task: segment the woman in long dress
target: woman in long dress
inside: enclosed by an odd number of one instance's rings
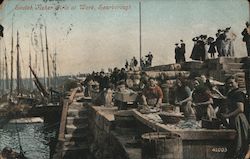
[[[227,95],[228,103],[228,112],[221,115],[225,118],[229,118],[229,124],[230,128],[235,129],[237,132],[236,143],[233,148],[234,150],[234,158],[239,159],[237,158],[241,159],[244,158],[248,150],[249,140],[249,124],[247,119],[244,113],[245,101],[245,96],[243,92],[239,90],[239,89],[236,77],[230,76],[232,77],[227,78],[225,83],[228,89],[229,90]]]

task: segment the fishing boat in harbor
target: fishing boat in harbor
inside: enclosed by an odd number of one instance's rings
[[[58,91],[56,89],[57,84],[56,79],[56,59],[54,56],[52,60],[53,68],[53,74],[55,79],[53,79],[53,86],[52,88],[50,75],[49,62],[50,64],[49,57],[48,48],[47,31],[45,26],[45,40],[47,63],[47,67],[48,77],[46,83],[46,76],[44,73],[43,81],[44,83],[41,82],[35,72],[31,67],[31,52],[29,52],[29,68],[30,78],[27,83],[27,78],[25,82],[30,86],[25,86],[24,81],[22,77],[20,57],[21,50],[20,52],[19,32],[17,30],[16,43],[16,84],[14,89],[14,72],[13,74],[14,66],[14,51],[13,22],[12,18],[12,25],[11,48],[11,55],[10,62],[11,60],[10,68],[11,72],[10,75],[11,77],[9,82],[8,75],[6,50],[5,48],[4,66],[5,66],[2,70],[0,78],[2,78],[2,80],[5,75],[5,81],[1,80],[1,85],[4,85],[4,89],[6,93],[1,96],[0,101],[3,104],[0,108],[0,126],[2,127],[4,123],[5,125],[10,119],[17,120],[21,117],[20,121],[25,122],[24,117],[45,117],[45,121],[51,114],[60,114],[60,102],[62,94]],[[41,27],[40,26],[41,47],[41,51],[42,55],[44,55],[43,43]],[[43,57],[43,69],[45,73],[45,67],[44,56]],[[36,87],[37,88],[33,88],[33,82]],[[34,120],[30,120],[33,122],[39,122]],[[34,76],[34,80],[32,80],[32,75]],[[6,73],[2,75],[2,73]]]

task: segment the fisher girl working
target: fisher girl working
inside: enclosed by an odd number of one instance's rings
[[[237,132],[237,138],[234,147],[234,157],[237,158],[244,158],[246,153],[247,153],[249,146],[249,124],[246,117],[244,113],[246,105],[245,104],[245,94],[241,91],[239,89],[238,85],[237,80],[238,79],[233,76],[231,76],[227,78],[225,82],[228,89],[227,97],[228,101],[228,110],[229,111],[224,114],[222,114],[224,118],[229,118],[229,128],[235,129]]]
[[[155,106],[159,108],[160,108],[162,103],[163,93],[160,87],[156,84],[156,80],[153,78],[149,78],[149,83],[148,87],[147,87],[143,90],[142,97],[144,106],[145,105],[151,106]]]

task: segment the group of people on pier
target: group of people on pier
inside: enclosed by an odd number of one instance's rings
[[[145,54],[145,57],[141,57],[140,62],[140,68],[143,70],[148,67],[152,66],[153,55],[152,54],[150,50],[149,52],[146,56]],[[136,58],[134,57],[133,57],[130,62],[130,64],[128,60],[126,60],[125,65],[125,69],[128,70],[133,71],[131,70],[136,70],[136,67],[137,69],[139,63],[138,62]]]
[[[145,68],[152,66],[153,55],[152,54],[150,50],[149,52],[146,56],[145,54],[145,58],[142,57],[140,60],[140,62],[142,70]]]
[[[218,29],[217,33],[216,34],[216,39],[212,37],[207,37],[207,35],[201,35],[193,38],[194,45],[190,58],[194,60],[199,60],[204,61],[209,58],[208,55],[209,54],[210,54],[210,58],[215,58],[215,54],[216,52],[218,53],[218,57],[224,57],[222,56],[230,57],[234,57],[234,48],[233,43],[236,38],[236,34],[235,34],[231,31],[231,27],[228,27],[224,29]]]
[[[229,57],[233,57],[235,56],[234,47],[234,42],[237,36],[236,35],[232,30],[231,27],[228,27],[224,29],[218,29],[216,35],[215,33],[215,38],[213,37],[209,37],[206,35],[202,35],[194,37],[192,40],[194,43],[190,58],[193,60],[205,61],[206,59],[211,58],[215,58],[216,53],[218,53],[217,57],[222,57],[224,56]],[[176,42],[175,47],[175,59],[176,63],[184,62],[186,61],[185,56],[185,44],[182,39],[180,44]],[[246,22],[246,27],[241,33],[243,37],[242,39],[246,44],[247,56],[250,56],[250,26],[249,22]],[[210,57],[209,56],[210,53]]]
[[[138,67],[138,62],[136,58],[134,57],[133,57],[130,62],[130,64],[127,59],[125,63],[125,67],[127,70],[131,70],[131,71],[136,69],[137,65]]]

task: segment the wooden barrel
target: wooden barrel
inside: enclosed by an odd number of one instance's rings
[[[147,133],[142,135],[142,158],[145,159],[182,159],[183,157],[183,149],[181,137],[179,135],[168,132],[153,132],[151,133]]]

